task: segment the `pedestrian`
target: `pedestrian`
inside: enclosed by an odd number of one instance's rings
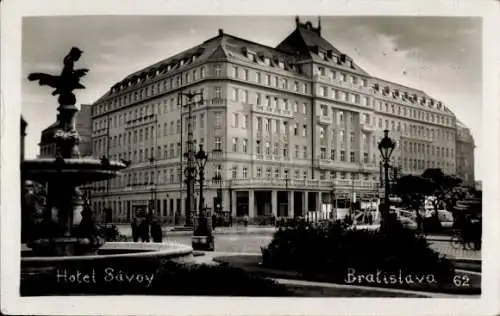
[[[148,219],[143,219],[139,226],[140,236],[142,242],[150,242],[149,228],[149,224],[147,220]]]
[[[248,215],[245,215],[244,218],[244,226],[247,227],[248,225],[249,220]]]
[[[158,219],[154,218],[151,223],[151,236],[154,243],[161,243],[162,241],[162,230],[160,222]]]
[[[131,224],[132,236],[134,242],[138,242],[139,237],[138,226],[136,217],[134,217]]]
[[[217,216],[214,214],[216,213],[212,214],[212,229],[215,230],[216,226]]]

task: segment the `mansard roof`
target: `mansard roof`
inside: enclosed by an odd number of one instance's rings
[[[369,74],[356,64],[353,59],[340,51],[324,38],[321,35],[321,26],[314,28],[310,22],[300,23],[297,17],[295,30],[278,45],[277,49],[284,51],[292,55],[297,55],[315,62],[330,64],[336,67],[346,67],[349,71],[357,73],[362,75],[369,76]]]

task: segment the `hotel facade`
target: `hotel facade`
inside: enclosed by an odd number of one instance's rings
[[[187,149],[188,102],[191,101],[194,148],[201,144],[209,156],[205,171],[205,205],[212,210],[216,207],[218,189],[222,192],[222,209],[231,212],[233,217],[248,216],[251,222],[260,223],[264,218],[303,216],[309,211],[317,211],[321,205],[346,206],[346,201],[378,198],[380,188],[380,156],[377,146],[386,128],[397,145],[390,164],[398,167],[401,174],[420,174],[427,168],[441,168],[446,173],[454,174],[459,169],[457,155],[457,118],[447,107],[422,91],[384,80],[367,73],[350,57],[339,51],[321,36],[321,26],[314,27],[310,22],[302,23],[297,17],[295,30],[275,48],[269,47],[227,34],[220,30],[217,35],[197,46],[131,74],[111,87],[92,107],[92,150],[95,157],[108,156],[112,159],[129,161],[130,165],[120,176],[106,183],[95,183],[92,202],[98,214],[108,207],[112,210],[114,221],[130,221],[136,209],[151,204],[164,221],[179,224],[184,222],[186,190],[184,171],[187,163],[183,156]],[[179,95],[188,92],[200,92],[203,97],[187,100]],[[196,183],[195,200],[199,193]]]

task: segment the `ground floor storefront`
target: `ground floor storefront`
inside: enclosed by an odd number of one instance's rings
[[[372,201],[378,198],[377,192],[372,191],[354,190],[346,192],[299,190],[265,189],[236,189],[226,188],[219,190],[215,188],[208,188],[204,193],[203,207],[210,215],[216,210],[220,210],[236,221],[240,219],[244,220],[248,219],[248,224],[270,224],[278,218],[307,217],[316,212],[322,212],[326,214],[333,214],[328,210],[337,209],[349,209],[355,205],[358,209],[361,201]],[[152,210],[163,222],[181,226],[185,221],[187,200],[186,192],[176,191],[160,191],[153,194],[149,192],[141,192],[113,194],[102,196],[94,196],[91,202],[98,220],[112,222],[130,222],[138,213]],[[199,193],[195,191],[192,207],[192,215],[197,214],[199,209]],[[331,215],[322,215],[326,218]]]

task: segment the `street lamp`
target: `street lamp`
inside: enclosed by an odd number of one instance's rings
[[[285,188],[287,204],[287,217],[291,214],[288,214],[289,204],[292,201],[289,201],[288,186],[289,177],[288,176],[288,169],[286,169],[284,170],[285,176]]]
[[[396,145],[394,141],[388,136],[389,132],[386,128],[384,131],[384,138],[379,142],[378,147],[381,154],[383,160],[384,174],[385,194],[384,201],[384,205],[382,209],[382,216],[381,229],[383,226],[385,220],[386,222],[389,209],[389,170],[388,172],[390,158],[394,149]]]
[[[203,206],[204,204],[203,190],[204,178],[204,170],[207,160],[208,157],[206,153],[203,149],[203,145],[201,143],[199,146],[199,151],[197,152],[195,156],[196,162],[198,166],[199,174],[200,193],[199,196],[199,216],[202,217],[205,215]]]

